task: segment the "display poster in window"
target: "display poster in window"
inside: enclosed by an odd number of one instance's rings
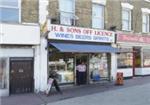
[[[96,81],[107,78],[108,76],[108,68],[107,59],[107,55],[105,54],[93,54],[90,59],[90,65],[91,79],[95,81]]]

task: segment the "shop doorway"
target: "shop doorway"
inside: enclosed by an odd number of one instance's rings
[[[88,54],[80,54],[76,55],[76,84],[79,85],[87,84],[87,80],[88,68]]]
[[[10,61],[10,94],[25,93],[33,92],[33,88],[34,90],[33,85],[34,84],[33,77],[33,59],[31,58],[11,58]]]
[[[141,48],[139,47],[133,47],[133,76],[137,75],[136,74],[135,71],[136,73],[136,68],[141,68]]]

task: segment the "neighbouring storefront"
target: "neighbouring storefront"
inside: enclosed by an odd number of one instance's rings
[[[51,24],[49,28],[50,29],[50,33],[48,35],[48,67],[47,76],[51,70],[56,70],[59,75],[58,80],[59,84],[77,84],[77,77],[76,68],[79,63],[84,62],[86,66],[86,74],[85,78],[86,82],[85,84],[97,82],[104,80],[109,81],[111,76],[111,69],[112,71],[111,64],[111,54],[116,52],[117,49],[112,47],[111,44],[115,43],[115,33],[110,31],[100,30],[91,29],[85,28],[76,27],[57,25],[53,25]]]
[[[34,25],[6,24],[1,23],[3,29],[1,34],[0,32],[0,39],[1,37],[0,44],[0,96],[7,96],[11,94],[25,93],[34,92],[34,90],[35,82],[36,82],[34,73],[37,72],[33,69],[36,68],[37,71],[37,69],[35,65],[37,63],[35,47],[36,46],[40,43],[40,34],[39,27],[38,25]],[[13,31],[17,29],[18,31]]]
[[[117,53],[117,71],[120,71],[124,73],[124,77],[131,77],[139,75],[150,75],[150,43],[150,37],[148,36],[144,36],[133,34],[118,33],[117,36],[117,45],[119,49],[120,47],[120,51],[121,52]]]

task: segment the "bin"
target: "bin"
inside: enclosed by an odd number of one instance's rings
[[[116,85],[123,85],[124,84],[123,77],[123,73],[121,72],[117,72],[117,73],[116,77],[117,75],[116,80]]]

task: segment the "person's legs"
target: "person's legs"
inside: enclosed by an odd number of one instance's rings
[[[83,84],[86,84],[86,72],[83,72]]]
[[[77,79],[77,85],[80,85],[80,73],[81,72],[77,71],[77,76],[76,81]]]
[[[53,82],[55,87],[55,88],[58,92],[62,93],[62,91],[61,91],[56,79],[55,78]]]
[[[83,72],[80,72],[80,84],[84,84],[84,76],[83,78],[84,74]]]

